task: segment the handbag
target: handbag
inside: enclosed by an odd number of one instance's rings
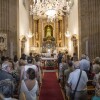
[[[80,73],[78,81],[75,88],[74,92],[71,92],[70,94],[71,100],[74,100],[75,94],[80,80],[82,72],[82,70],[80,70]]]

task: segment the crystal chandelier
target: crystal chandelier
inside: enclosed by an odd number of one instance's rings
[[[42,17],[46,17],[44,18],[48,17],[47,18],[52,20],[56,17],[66,15],[64,14],[69,14],[70,13],[70,9],[71,9],[74,3],[74,0],[33,0],[33,4],[30,5],[30,15],[32,15],[39,18]]]

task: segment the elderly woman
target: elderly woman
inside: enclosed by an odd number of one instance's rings
[[[94,60],[93,68],[93,72],[94,74],[98,74],[100,71],[100,57],[96,57]]]
[[[26,76],[27,76],[27,79],[26,80],[22,80],[21,84],[21,88],[20,91],[25,93],[26,99],[27,100],[37,100],[37,96],[39,88],[38,85],[38,83],[35,77],[36,77],[35,74],[35,70],[31,68],[28,68]]]

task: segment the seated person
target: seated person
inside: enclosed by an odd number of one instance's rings
[[[27,100],[37,100],[37,96],[39,88],[38,86],[38,82],[37,82],[35,74],[35,70],[31,68],[28,68],[26,76],[27,76],[27,79],[26,80],[22,80],[21,84],[21,88],[20,91],[25,93],[26,99]]]

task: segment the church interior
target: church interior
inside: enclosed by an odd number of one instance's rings
[[[100,34],[100,17],[99,19],[100,13],[100,0],[0,0],[0,96],[1,100],[6,100],[7,98],[11,98],[8,100],[100,100],[100,38],[99,40]],[[13,83],[14,88],[11,88]]]

